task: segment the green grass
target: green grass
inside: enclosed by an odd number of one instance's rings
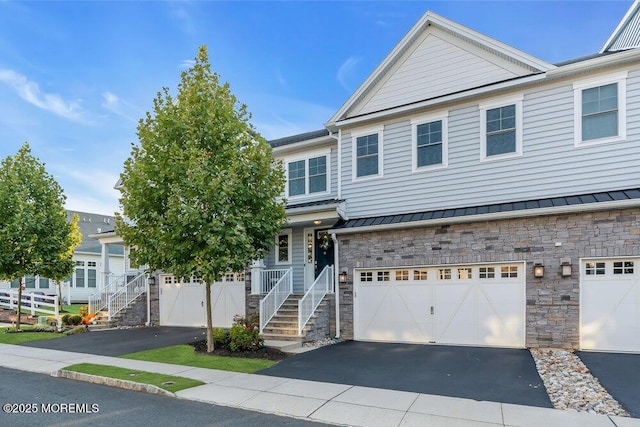
[[[63,305],[63,306],[60,312],[62,316],[62,314],[70,314],[70,315],[74,314],[79,315],[80,313],[80,308],[83,306],[87,306],[87,304],[72,304],[70,305]]]
[[[26,342],[36,341],[57,338],[63,337],[64,335],[60,333],[48,332],[26,332],[6,333],[5,331],[8,329],[14,329],[10,327],[8,328],[0,328],[0,343],[7,344],[18,344]],[[21,325],[21,330],[25,331],[32,328],[31,326]]]
[[[196,367],[222,370],[246,373],[252,373],[271,366],[276,362],[268,360],[234,357],[229,357],[205,355],[196,353],[191,345],[177,345],[168,347],[126,354],[120,357],[129,359],[168,363]]]
[[[188,388],[205,384],[200,381],[181,377],[135,370],[105,365],[101,365],[86,363],[82,363],[69,366],[63,369],[65,370],[100,376],[105,377],[131,381],[138,383],[153,385],[165,390],[172,392],[176,392]],[[169,382],[173,384],[165,384]]]

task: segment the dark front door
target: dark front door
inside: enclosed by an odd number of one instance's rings
[[[317,278],[326,266],[334,264],[334,246],[330,234],[325,230],[316,231],[315,246],[315,277]]]

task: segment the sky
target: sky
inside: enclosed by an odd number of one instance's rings
[[[67,209],[110,215],[120,210],[117,191],[113,188],[137,138],[136,131],[138,120],[151,110],[155,96],[165,86],[175,95],[181,73],[191,65],[200,45],[207,44],[211,66],[252,114],[252,123],[267,140],[320,129],[377,66],[425,12],[429,10],[549,62],[554,63],[598,52],[631,4],[631,0],[585,1],[322,1],[164,1],[0,1],[0,160],[14,154],[25,141],[64,189]]]

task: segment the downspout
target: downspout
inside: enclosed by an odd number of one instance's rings
[[[340,308],[339,291],[340,293],[339,284],[340,286],[339,277],[339,247],[337,238],[335,233],[331,233],[331,237],[334,243],[334,288],[335,302],[336,334],[335,338],[340,338]]]
[[[147,326],[151,326],[150,313],[151,312],[150,305],[150,284],[149,282],[153,276],[148,276],[150,277],[145,277],[146,296],[147,304],[147,321],[145,325]]]

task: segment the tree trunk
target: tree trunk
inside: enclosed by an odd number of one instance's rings
[[[58,293],[58,301],[59,309],[62,310],[63,304],[62,286],[61,282],[57,281],[56,280],[56,285]]]
[[[21,311],[22,285],[22,278],[21,276],[18,280],[18,293],[17,310],[16,327],[16,331],[20,330],[21,315]]]
[[[211,283],[208,279],[205,283],[205,290],[206,294],[205,296],[206,300],[207,328],[207,332],[206,336],[207,342],[207,352],[210,353],[214,351],[213,329],[212,320],[211,295]]]

